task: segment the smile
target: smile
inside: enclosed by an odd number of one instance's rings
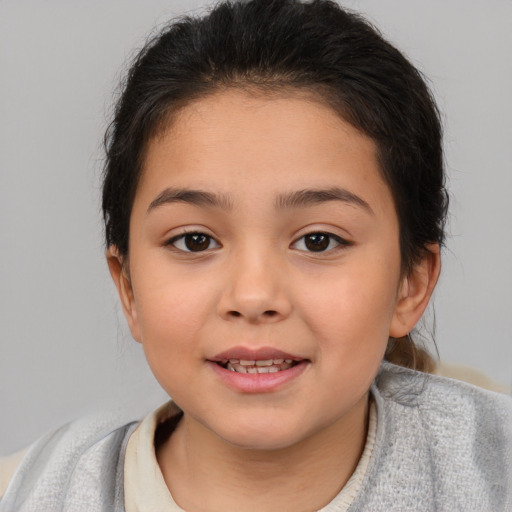
[[[276,373],[288,369],[297,364],[297,360],[278,358],[276,359],[248,360],[230,359],[225,362],[220,363],[223,368],[234,372],[248,374],[255,374]]]
[[[207,363],[221,381],[230,388],[238,392],[247,393],[267,393],[276,391],[285,386],[291,385],[297,379],[309,368],[311,361],[300,356],[287,353],[272,347],[262,347],[255,349],[244,346],[233,347],[208,359]]]

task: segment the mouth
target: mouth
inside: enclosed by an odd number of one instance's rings
[[[303,357],[286,353],[271,347],[261,347],[257,349],[239,346],[227,350],[207,360],[218,377],[229,387],[237,392],[246,393],[266,393],[275,392],[291,384],[301,377],[310,365],[311,361]]]
[[[222,368],[234,372],[246,374],[262,374],[275,373],[289,369],[298,364],[299,364],[299,361],[291,359],[277,358],[273,358],[269,359],[230,359],[217,362]]]
[[[257,349],[250,349],[246,347],[235,347],[216,355],[209,360],[227,371],[243,374],[261,374],[278,373],[292,368],[302,363],[310,362],[309,360],[295,355],[292,355],[270,347],[261,347]]]

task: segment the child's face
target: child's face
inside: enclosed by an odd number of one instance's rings
[[[150,142],[143,173],[134,202],[130,226],[129,277],[121,293],[132,333],[143,345],[147,359],[158,381],[185,412],[185,419],[207,435],[213,434],[235,445],[262,449],[291,446],[334,425],[352,426],[361,424],[370,385],[378,369],[390,334],[397,335],[397,306],[401,288],[400,271],[399,226],[391,194],[379,172],[374,143],[321,104],[296,97],[268,99],[230,90],[195,102],[182,111],[169,130]],[[243,374],[223,367],[228,359],[273,360],[270,374]],[[230,366],[242,372],[240,363],[232,362]],[[293,367],[288,366],[282,359],[293,359]]]

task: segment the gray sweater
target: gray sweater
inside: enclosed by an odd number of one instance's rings
[[[377,406],[377,437],[368,468],[360,489],[349,509],[350,512],[428,511],[444,512],[512,512],[512,398],[448,379],[422,374],[384,363],[371,390]],[[35,443],[24,458],[0,504],[0,512],[123,512],[123,471],[125,446],[137,423],[118,425],[115,418],[95,417],[72,423]],[[330,505],[336,511],[336,497]]]

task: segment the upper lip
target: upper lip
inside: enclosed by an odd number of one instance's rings
[[[305,358],[287,353],[272,347],[263,347],[255,349],[247,348],[249,347],[237,346],[239,347],[234,347],[217,354],[208,360],[215,362],[221,362],[234,359],[241,360],[246,360],[250,361],[255,360],[286,359],[290,359],[294,361],[300,361],[305,359]]]

